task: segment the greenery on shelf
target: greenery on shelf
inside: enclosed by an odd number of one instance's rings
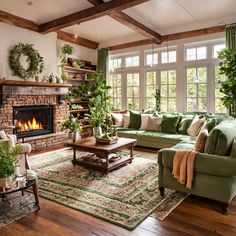
[[[34,49],[32,44],[30,44],[18,43],[10,49],[8,61],[9,61],[10,68],[14,71],[14,75],[18,76],[24,80],[34,77],[39,74],[42,73],[45,67],[43,57],[41,57],[38,51],[39,50]],[[20,60],[24,55],[26,58],[26,62],[28,63],[28,67],[26,68],[23,67]]]
[[[111,98],[109,94],[110,86],[107,86],[105,80],[104,82],[103,75],[100,73],[96,73],[93,75],[94,87],[93,95],[90,101],[91,103],[90,111],[90,115],[89,117],[94,127],[96,127],[109,128],[110,124],[111,114],[112,105],[111,102]]]
[[[71,45],[65,44],[62,48],[60,53],[59,60],[59,64],[58,66],[61,70],[61,78],[64,82],[65,81],[67,80],[67,76],[65,75],[64,68],[66,65],[68,61],[68,56],[73,54],[74,53],[74,49]]]
[[[16,162],[17,164],[17,160],[16,156],[21,153],[22,149],[20,145],[16,145],[15,147],[9,147],[9,145],[4,142],[0,142],[0,178],[6,178],[14,174],[15,166]]]
[[[218,53],[218,57],[220,61],[219,66],[219,70],[221,75],[225,75],[227,80],[218,82],[221,84],[220,91],[220,92],[224,94],[223,98],[222,96],[222,101],[225,107],[228,108],[231,116],[236,117],[236,50],[234,49],[224,49]]]
[[[72,104],[71,106],[71,110],[79,110],[84,108],[84,107],[78,104]]]
[[[62,122],[61,131],[67,131],[72,132],[81,131],[80,121],[76,118],[72,116],[70,116],[63,124]]]

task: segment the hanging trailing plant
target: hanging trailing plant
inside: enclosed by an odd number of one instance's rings
[[[38,51],[39,50],[34,49],[32,44],[30,44],[18,43],[18,44],[14,46],[10,49],[8,61],[9,61],[10,68],[14,71],[14,75],[18,76],[24,80],[26,80],[33,77],[38,74],[43,73],[41,72],[45,69],[43,57],[41,57]],[[22,56],[26,56],[26,61],[28,64],[27,68],[24,68],[20,61],[20,60]]]
[[[156,111],[159,112],[161,111],[161,96],[160,89],[157,88],[155,91],[154,95],[153,95],[155,99],[156,105]]]
[[[70,55],[74,53],[74,49],[71,45],[65,44],[62,48],[60,54],[59,59],[59,63],[58,67],[61,69],[61,78],[63,81],[67,80],[67,77],[64,72],[64,68],[68,61],[68,55]]]

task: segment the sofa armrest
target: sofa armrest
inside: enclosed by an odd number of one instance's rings
[[[234,158],[227,156],[223,156],[215,155],[211,154],[199,153],[196,157],[194,165],[194,172],[196,173],[211,174],[209,175],[223,176],[230,177],[236,175],[236,158]],[[173,168],[173,160],[176,150],[172,149],[162,149],[160,154],[161,158],[162,164],[164,167]]]

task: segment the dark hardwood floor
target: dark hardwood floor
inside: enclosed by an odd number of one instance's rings
[[[41,209],[38,213],[34,213],[19,220],[5,227],[0,229],[0,236],[39,236],[43,236],[47,235],[52,236],[62,236],[80,235],[84,236],[88,235],[101,236],[113,236],[117,235],[122,236],[130,235],[135,236],[157,236],[162,235],[166,236],[173,235],[224,235],[231,236],[236,235],[236,198],[231,202],[228,215],[222,215],[220,212],[221,205],[214,201],[193,196],[190,196],[182,203],[163,221],[159,221],[151,217],[149,217],[140,224],[135,230],[131,231],[126,230],[120,227],[83,213],[63,206],[53,202],[41,198],[40,201]],[[46,150],[48,151],[56,148],[51,148]]]

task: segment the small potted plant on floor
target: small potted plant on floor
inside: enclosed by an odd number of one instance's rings
[[[16,156],[21,153],[21,146],[17,145],[14,147],[10,147],[7,142],[0,141],[0,187],[8,187],[9,180],[12,175],[14,174],[15,169],[15,165],[17,162],[17,158]]]
[[[76,118],[72,116],[70,116],[63,124],[62,122],[61,130],[64,131],[69,131],[69,139],[73,138],[73,142],[75,142],[82,138],[81,137],[79,132],[81,131],[80,121]]]

